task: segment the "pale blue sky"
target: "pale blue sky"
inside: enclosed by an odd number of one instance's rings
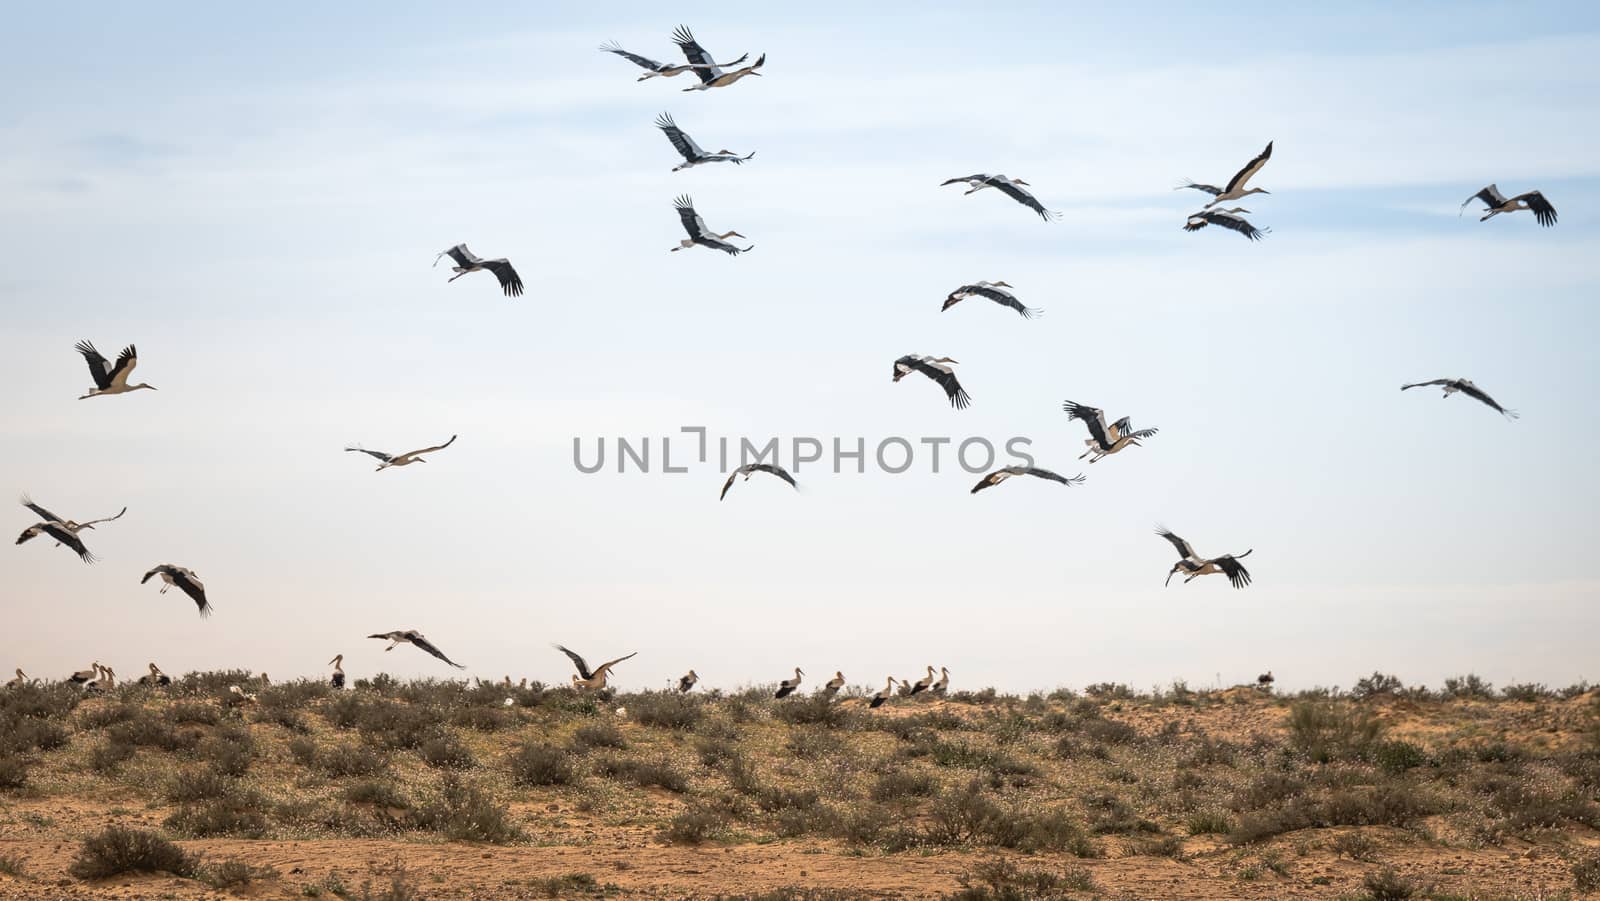
[[[1345,683],[1377,667],[1417,682],[1473,670],[1495,681],[1592,679],[1600,594],[1588,535],[1600,488],[1594,469],[1600,174],[1600,12],[1587,5],[1357,5],[1300,15],[1273,4],[1099,8],[808,5],[804,12],[730,7],[686,18],[715,57],[768,53],[765,76],[699,95],[594,49],[604,39],[668,60],[675,18],[657,5],[489,4],[463,16],[416,4],[244,11],[208,5],[13,7],[0,42],[0,131],[0,350],[0,486],[79,518],[130,508],[126,519],[89,535],[97,566],[38,542],[0,554],[5,614],[0,665],[58,676],[98,658],[129,674],[153,658],[170,672],[231,666],[308,675],[342,651],[355,674],[449,675],[427,657],[362,639],[370,631],[418,627],[477,675],[565,679],[555,640],[597,657],[639,649],[619,674],[626,687],[656,687],[693,665],[714,686],[773,680],[795,665],[865,683],[943,663],[959,685],[1025,690],[1098,681],[1232,683],[1271,667],[1287,686]],[[719,474],[581,476],[571,465],[572,436],[673,434],[683,424],[730,436],[1032,436],[1039,465],[1090,476],[1074,489],[1029,480],[970,497],[972,475],[800,473],[802,494],[752,480],[718,504]],[[1277,149],[1248,205],[1268,240],[1179,230],[1196,196],[1169,190],[1182,177],[1223,180],[1271,139]],[[1214,577],[1162,590],[1172,552],[1150,529],[1163,521],[1210,554],[1255,548],[1247,591]],[[1059,411],[1065,397],[1162,429],[1144,448],[1080,466],[1082,429]],[[106,351],[136,341],[152,392],[77,402],[90,382],[71,344],[87,337]],[[432,255],[457,241],[515,262],[530,290],[512,302],[481,275],[447,284]],[[957,414],[927,384],[889,382],[890,361],[908,352],[954,356],[975,405]],[[739,229],[758,246],[749,256],[667,252],[682,235],[670,201],[685,191],[714,229]],[[1457,204],[1491,180],[1510,193],[1542,188],[1561,214],[1552,230],[1519,213],[1480,224]],[[981,170],[1026,178],[1065,221],[1048,225],[990,191],[967,198],[938,182]],[[757,152],[750,164],[684,171],[651,120],[664,110],[705,146]],[[208,583],[216,617],[136,581],[160,561],[191,566]],[[1046,316],[1032,323],[979,300],[938,312],[950,288],[1002,278]],[[1470,400],[1396,388],[1438,376],[1469,376],[1524,418],[1511,424]],[[428,465],[377,474],[344,443],[402,450],[462,436]]]

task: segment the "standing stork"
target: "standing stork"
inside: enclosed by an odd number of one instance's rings
[[[677,689],[679,693],[687,693],[693,689],[699,678],[695,670],[691,669],[679,679],[677,685]]]
[[[822,696],[829,699],[833,698],[845,685],[846,681],[841,671],[836,671],[835,676],[827,681],[822,687]]]
[[[696,212],[691,198],[687,194],[676,197],[674,204],[689,238],[681,240],[678,246],[671,248],[672,252],[692,248],[696,244],[727,253],[732,256],[753,250],[754,246],[739,248],[725,240],[730,237],[746,238],[738,231],[730,231],[718,234],[710,231],[703,219]]]
[[[940,666],[940,677],[932,686],[930,690],[932,694],[943,697],[947,694],[949,679],[949,674],[947,668]]]
[[[759,69],[764,65],[765,57],[764,52],[753,64],[725,73],[721,67],[711,62],[710,57],[693,36],[687,27],[681,25],[674,31],[674,40],[691,64],[700,82],[682,90],[701,91],[731,85],[747,75],[761,76]],[[742,61],[747,57],[742,56],[729,66]]]
[[[1190,188],[1212,195],[1213,199],[1205,205],[1207,209],[1218,203],[1241,198],[1256,193],[1267,194],[1271,193],[1261,188],[1245,188],[1245,184],[1260,171],[1271,157],[1274,143],[1270,141],[1264,150],[1235,174],[1222,189],[1213,185],[1197,183],[1187,179],[1185,184],[1178,186],[1175,190]]]
[[[946,357],[936,358],[924,355],[909,354],[897,359],[894,364],[893,379],[896,383],[911,372],[919,372],[936,382],[945,392],[953,407],[957,409],[965,409],[970,403],[970,397],[959,383],[953,370],[948,364],[960,365],[956,360]]]
[[[102,666],[96,661],[91,664],[91,669],[76,671],[69,677],[67,681],[72,684],[81,685],[85,684],[99,675]]]
[[[907,697],[911,695],[913,691],[913,685],[907,680],[899,678],[896,692],[898,696]]]
[[[346,681],[346,675],[342,668],[343,655],[339,654],[329,662],[333,669],[328,682],[333,689],[343,689]]]
[[[627,51],[614,41],[609,41],[599,46],[599,50],[617,55],[647,70],[644,74],[640,75],[636,81],[642,81],[657,77],[673,77],[684,72],[705,70],[722,66],[733,66],[743,62],[747,57],[747,53],[728,63],[682,64],[664,63]]]
[[[1009,291],[1003,289],[1013,287],[1004,281],[981,281],[962,286],[949,294],[941,308],[942,313],[969,296],[983,297],[1003,306],[1014,308],[1024,319],[1030,319],[1042,314],[1044,310],[1026,307]]]
[[[390,644],[383,649],[390,652],[398,645],[402,643],[408,643],[455,668],[464,669],[463,665],[455,663],[418,631],[412,630],[396,630],[383,633],[372,634],[366,637],[373,639],[389,640]]]
[[[14,670],[16,676],[5,684],[7,688],[17,688],[27,684],[30,681],[22,669],[18,668]]]
[[[893,676],[887,678],[885,687],[874,694],[869,704],[869,708],[875,709],[881,706],[894,695],[895,681]]]
[[[116,679],[113,668],[102,666],[97,665],[97,676],[82,684],[85,692],[98,694],[115,689]]]
[[[195,602],[203,619],[211,614],[212,608],[207,599],[204,586],[194,572],[184,567],[171,564],[161,564],[146,572],[139,584],[145,584],[153,577],[159,575],[163,583],[159,593],[164,594],[175,585]]]
[[[1258,687],[1263,690],[1269,689],[1276,680],[1270,670],[1265,673],[1258,675],[1256,682]]]
[[[1250,574],[1238,560],[1248,556],[1253,549],[1238,555],[1225,555],[1215,558],[1200,558],[1187,541],[1163,527],[1158,527],[1157,534],[1171,543],[1182,556],[1170,571],[1165,584],[1170,584],[1170,577],[1181,570],[1187,574],[1184,584],[1200,576],[1220,572],[1226,574],[1234,588],[1241,589],[1251,583]]]
[[[156,390],[154,386],[143,383],[130,385],[127,379],[138,363],[136,347],[130,344],[121,351],[114,365],[108,362],[96,349],[91,342],[85,340],[77,343],[74,348],[84,357],[96,386],[77,399],[85,399],[96,396],[121,394],[142,389]]]
[[[148,664],[149,673],[138,678],[138,684],[146,686],[159,687],[171,686],[172,681],[154,662]]]
[[[774,699],[781,699],[791,694],[799,687],[803,680],[804,672],[798,667],[794,670],[795,674],[793,678],[787,678],[781,681],[774,695]]]
[[[1003,467],[988,474],[973,487],[970,493],[975,494],[982,490],[998,484],[1013,476],[1028,475],[1061,483],[1068,486],[1084,483],[1085,477],[1081,474],[1069,478],[1060,475],[1052,471],[1034,467],[1020,466]]]
[[[674,172],[705,164],[719,162],[730,162],[739,165],[754,157],[754,152],[741,157],[732,151],[725,149],[710,154],[704,150],[689,136],[678,127],[672,117],[666,113],[662,113],[655,122],[656,126],[663,131],[671,144],[686,161],[670,170]]]
[[[1537,190],[1524,193],[1508,199],[1502,195],[1495,184],[1490,184],[1467,199],[1461,205],[1463,209],[1475,199],[1480,200],[1486,205],[1487,212],[1480,218],[1480,222],[1487,220],[1495,215],[1523,210],[1531,210],[1540,226],[1552,227],[1558,219],[1552,204]]]
[[[636,651],[607,662],[591,670],[582,656],[562,645],[556,644],[552,646],[564,654],[573,662],[579,673],[572,675],[572,687],[581,690],[605,688],[612,668],[619,663],[637,655]]]
[[[1402,391],[1416,387],[1439,386],[1443,388],[1443,397],[1448,398],[1452,393],[1460,392],[1479,401],[1500,413],[1508,419],[1516,419],[1519,415],[1516,411],[1504,408],[1485,392],[1468,379],[1446,379],[1442,378],[1419,383],[1406,384],[1401,387]]]
[[[995,188],[1035,212],[1045,221],[1052,221],[1061,217],[1059,212],[1048,210],[1024,186],[1032,186],[1022,179],[1012,179],[1002,174],[994,175],[984,175],[980,174],[946,180],[941,186],[963,182],[970,185],[964,196],[986,188]]]
[[[740,466],[729,474],[721,490],[719,500],[724,499],[736,477],[742,475],[747,482],[753,472],[765,472],[778,477],[797,489],[797,483],[790,473],[777,464],[752,463]]]
[[[523,293],[523,282],[509,261],[505,258],[486,260],[474,255],[463,242],[437,254],[434,265],[445,256],[450,256],[456,264],[451,269],[457,274],[448,279],[447,284],[471,272],[488,271],[494,273],[506,297],[517,297]]]
[[[1239,232],[1251,241],[1257,241],[1271,232],[1270,227],[1259,229],[1237,214],[1251,212],[1241,207],[1235,207],[1230,209],[1204,210],[1189,215],[1183,228],[1189,232],[1199,231],[1209,225],[1214,225]]]
[[[934,682],[934,668],[928,664],[926,675],[914,684],[911,691],[912,695],[928,690]]]
[[[380,472],[388,468],[404,466],[418,462],[429,462],[421,456],[442,450],[450,446],[458,436],[453,434],[449,440],[440,445],[420,449],[397,455],[391,455],[384,452],[371,450],[359,446],[347,446],[344,450],[348,452],[358,452],[366,454],[380,460],[380,465],[373,471]]]
[[[1091,437],[1084,442],[1089,449],[1078,458],[1091,457],[1091,464],[1106,456],[1114,454],[1131,445],[1142,446],[1141,440],[1151,437],[1159,431],[1155,428],[1133,431],[1130,417],[1121,418],[1107,428],[1103,410],[1068,400],[1064,401],[1063,408],[1069,415],[1069,419],[1084,421]]]

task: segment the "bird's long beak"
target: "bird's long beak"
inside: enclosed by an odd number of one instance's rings
[[[1168,575],[1164,583],[1164,587],[1169,586],[1171,577],[1177,570],[1175,569],[1170,570]]]
[[[1030,183],[1020,179],[1013,179],[1013,183],[1019,185],[1030,185]]]

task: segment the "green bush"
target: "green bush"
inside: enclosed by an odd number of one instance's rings
[[[424,741],[418,750],[419,755],[426,764],[434,768],[449,769],[467,769],[476,765],[476,760],[464,743],[450,732],[441,730],[438,734]]]
[[[112,826],[86,839],[69,869],[70,874],[81,880],[103,879],[130,872],[166,872],[184,878],[194,876],[197,868],[196,860],[169,841],[150,831]]]
[[[19,757],[7,756],[0,756],[0,791],[13,791],[21,788],[26,784],[28,773],[27,763]]]
[[[573,734],[574,746],[585,749],[600,748],[600,747],[621,749],[626,747],[626,742],[617,725],[610,720],[602,720],[580,726]]]
[[[533,786],[565,785],[574,783],[577,779],[571,753],[564,749],[548,745],[530,742],[520,746],[509,756],[508,765],[513,779],[517,784]]]
[[[512,822],[507,809],[496,804],[489,795],[477,787],[462,780],[452,773],[447,773],[440,782],[437,793],[414,807],[409,821],[414,828],[437,832],[449,839],[460,841],[477,841],[500,844],[512,842],[521,837],[521,832]]]
[[[662,830],[663,836],[667,841],[676,844],[698,845],[702,843],[720,831],[724,827],[725,817],[721,812],[711,807],[703,805],[694,805],[686,808],[674,816]]]

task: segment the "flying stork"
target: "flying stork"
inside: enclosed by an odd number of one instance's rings
[[[842,675],[842,671],[836,671],[835,676],[827,681],[822,687],[822,694],[824,698],[832,698],[843,688],[846,683],[845,677]]]
[[[941,666],[940,669],[941,676],[933,685],[930,690],[932,694],[942,697],[946,695],[949,682],[949,674],[947,668]]]
[[[1003,306],[1014,308],[1024,319],[1030,319],[1042,314],[1043,310],[1025,307],[1011,292],[1002,289],[1013,287],[1004,281],[981,281],[962,286],[949,294],[941,308],[942,313],[969,296],[983,297]]]
[[[714,153],[709,153],[704,150],[689,136],[678,127],[672,117],[666,113],[662,113],[655,122],[656,126],[663,131],[671,144],[686,161],[670,170],[676,172],[703,164],[719,162],[729,162],[740,165],[754,156],[754,152],[742,157],[731,151],[724,149]]]
[[[56,541],[57,545],[67,547],[78,555],[84,563],[94,563],[97,558],[86,547],[79,536],[57,520],[37,523],[24,529],[15,542],[20,545],[41,534],[47,535]]]
[[[686,194],[676,198],[674,204],[689,238],[681,240],[677,246],[670,249],[674,251],[691,248],[697,244],[727,253],[732,256],[753,250],[754,246],[739,248],[725,240],[730,237],[746,237],[736,231],[730,231],[718,234],[710,231],[703,220],[694,209],[692,199]]]
[[[790,473],[777,464],[751,463],[740,466],[730,473],[722,488],[719,500],[724,499],[736,477],[743,475],[745,480],[749,480],[751,474],[755,472],[765,472],[776,476],[797,488],[797,483]]]
[[[896,383],[911,372],[920,372],[937,383],[943,388],[953,407],[957,409],[965,409],[970,403],[970,397],[961,386],[949,364],[959,365],[958,361],[947,357],[936,358],[924,355],[909,354],[897,359],[894,364],[893,379]]]
[[[391,643],[383,649],[390,652],[398,645],[402,643],[408,643],[455,668],[464,669],[463,665],[455,663],[418,631],[412,630],[397,630],[369,635],[368,638],[387,640]]]
[[[159,575],[164,583],[159,593],[164,594],[175,585],[196,603],[202,618],[207,617],[211,614],[212,608],[206,597],[204,585],[192,571],[184,567],[170,564],[161,564],[148,571],[141,580],[140,584],[145,584],[153,577]]]
[[[1198,231],[1209,225],[1214,225],[1239,232],[1252,241],[1257,241],[1271,232],[1270,227],[1259,229],[1237,214],[1251,212],[1241,207],[1235,207],[1230,209],[1204,210],[1189,215],[1183,227],[1185,231],[1192,232]]]
[[[379,460],[380,464],[374,471],[382,471],[388,468],[404,466],[417,462],[427,462],[422,455],[442,450],[450,446],[458,436],[453,434],[449,440],[440,445],[420,449],[397,455],[391,455],[383,452],[371,450],[358,446],[347,446],[344,450],[348,452],[359,452],[367,454]]]
[[[935,681],[934,676],[934,668],[928,664],[926,676],[919,680],[913,685],[911,693],[913,695],[929,689]]]
[[[941,186],[964,182],[970,186],[964,196],[986,188],[995,188],[1021,204],[1033,210],[1045,221],[1051,221],[1060,218],[1061,213],[1048,210],[1028,191],[1022,186],[1032,186],[1022,179],[1012,179],[1002,174],[996,175],[975,174],[946,180]]]
[[[647,70],[644,74],[640,75],[637,82],[657,77],[673,77],[687,71],[699,71],[714,68],[719,65],[731,66],[740,64],[747,58],[747,54],[727,63],[719,64],[713,63],[699,64],[689,63],[681,64],[663,63],[625,50],[613,40],[599,46],[599,50],[617,55]]]
[[[333,669],[329,681],[330,686],[335,689],[343,689],[346,681],[346,677],[342,667],[343,654],[339,654],[329,662]]]
[[[677,689],[679,693],[687,693],[693,689],[699,678],[695,670],[691,669],[678,680]]]
[[[1416,387],[1443,386],[1443,397],[1449,397],[1452,393],[1460,392],[1479,401],[1500,413],[1508,419],[1517,419],[1519,414],[1515,411],[1504,408],[1485,392],[1468,379],[1445,379],[1441,378],[1419,383],[1404,384],[1401,391]]]
[[[141,676],[138,680],[139,685],[165,687],[171,685],[172,681],[154,662],[148,664],[149,671],[148,675]]]
[[[41,518],[44,523],[56,523],[60,525],[66,530],[74,534],[83,529],[93,529],[96,524],[113,521],[122,517],[125,513],[127,508],[122,508],[117,515],[92,520],[81,523],[60,517],[31,501],[29,497],[25,495],[20,499],[20,503]]]
[[[1464,201],[1461,205],[1463,209],[1475,199],[1481,200],[1486,206],[1487,212],[1480,218],[1480,222],[1487,220],[1495,215],[1523,210],[1531,210],[1540,226],[1551,227],[1557,222],[1556,211],[1540,191],[1530,191],[1508,199],[1502,195],[1495,184],[1490,184]]]
[[[6,688],[16,688],[28,684],[29,680],[23,670],[18,667],[15,671],[15,677],[6,683]]]
[[[887,678],[885,687],[874,694],[869,704],[869,708],[875,709],[881,706],[894,695],[895,680],[893,676]]]
[[[1159,431],[1155,428],[1132,431],[1130,417],[1122,417],[1108,428],[1102,410],[1068,400],[1064,402],[1063,409],[1069,413],[1069,419],[1084,421],[1091,437],[1084,442],[1090,448],[1078,458],[1091,457],[1091,464],[1106,456],[1114,454],[1129,446],[1142,446],[1141,441],[1154,435]]]
[[[674,40],[694,68],[694,72],[701,80],[683,91],[701,91],[731,85],[747,75],[761,76],[759,69],[764,65],[765,57],[764,52],[753,64],[725,73],[721,67],[711,62],[709,56],[685,26],[680,25],[674,32]],[[743,61],[746,56],[742,56],[729,66]]]
[[[781,681],[778,688],[775,693],[774,698],[779,699],[783,698],[793,693],[803,681],[803,671],[797,666],[794,671],[795,675],[792,679],[788,678]]]
[[[456,274],[446,281],[451,282],[471,272],[488,271],[494,273],[506,297],[517,297],[523,293],[523,282],[508,260],[504,258],[486,260],[474,255],[463,242],[437,254],[434,267],[440,259],[448,255],[456,262],[452,269]]]
[[[605,688],[611,670],[615,665],[637,655],[636,651],[607,662],[591,670],[582,656],[562,645],[556,644],[552,646],[567,656],[576,666],[578,673],[572,676],[572,686],[576,689],[601,689]]]
[[[1202,575],[1220,572],[1226,574],[1232,586],[1239,590],[1251,583],[1250,573],[1237,561],[1253,553],[1252,549],[1238,555],[1224,555],[1220,557],[1207,559],[1198,557],[1189,543],[1163,527],[1158,527],[1157,534],[1171,543],[1183,557],[1170,570],[1165,584],[1170,584],[1170,577],[1181,570],[1187,573],[1185,584]]]
[[[96,396],[122,394],[141,389],[156,390],[154,386],[143,383],[128,385],[128,377],[138,364],[136,347],[131,344],[124,348],[112,366],[95,348],[91,342],[85,340],[77,343],[74,348],[84,357],[96,386],[77,399],[85,399]]]
[[[1179,186],[1175,190],[1190,188],[1212,195],[1213,199],[1205,205],[1207,209],[1220,202],[1238,199],[1254,193],[1267,194],[1271,193],[1261,188],[1244,189],[1245,184],[1260,171],[1271,157],[1273,144],[1270,140],[1263,152],[1249,162],[1232,177],[1224,188],[1219,188],[1213,185],[1197,183],[1186,179],[1186,183]]]
[[[1034,467],[1019,466],[1003,467],[988,474],[973,487],[970,493],[975,494],[982,490],[998,484],[1013,476],[1028,475],[1061,483],[1068,486],[1084,483],[1085,477],[1081,474],[1069,478],[1060,475],[1052,471]]]

